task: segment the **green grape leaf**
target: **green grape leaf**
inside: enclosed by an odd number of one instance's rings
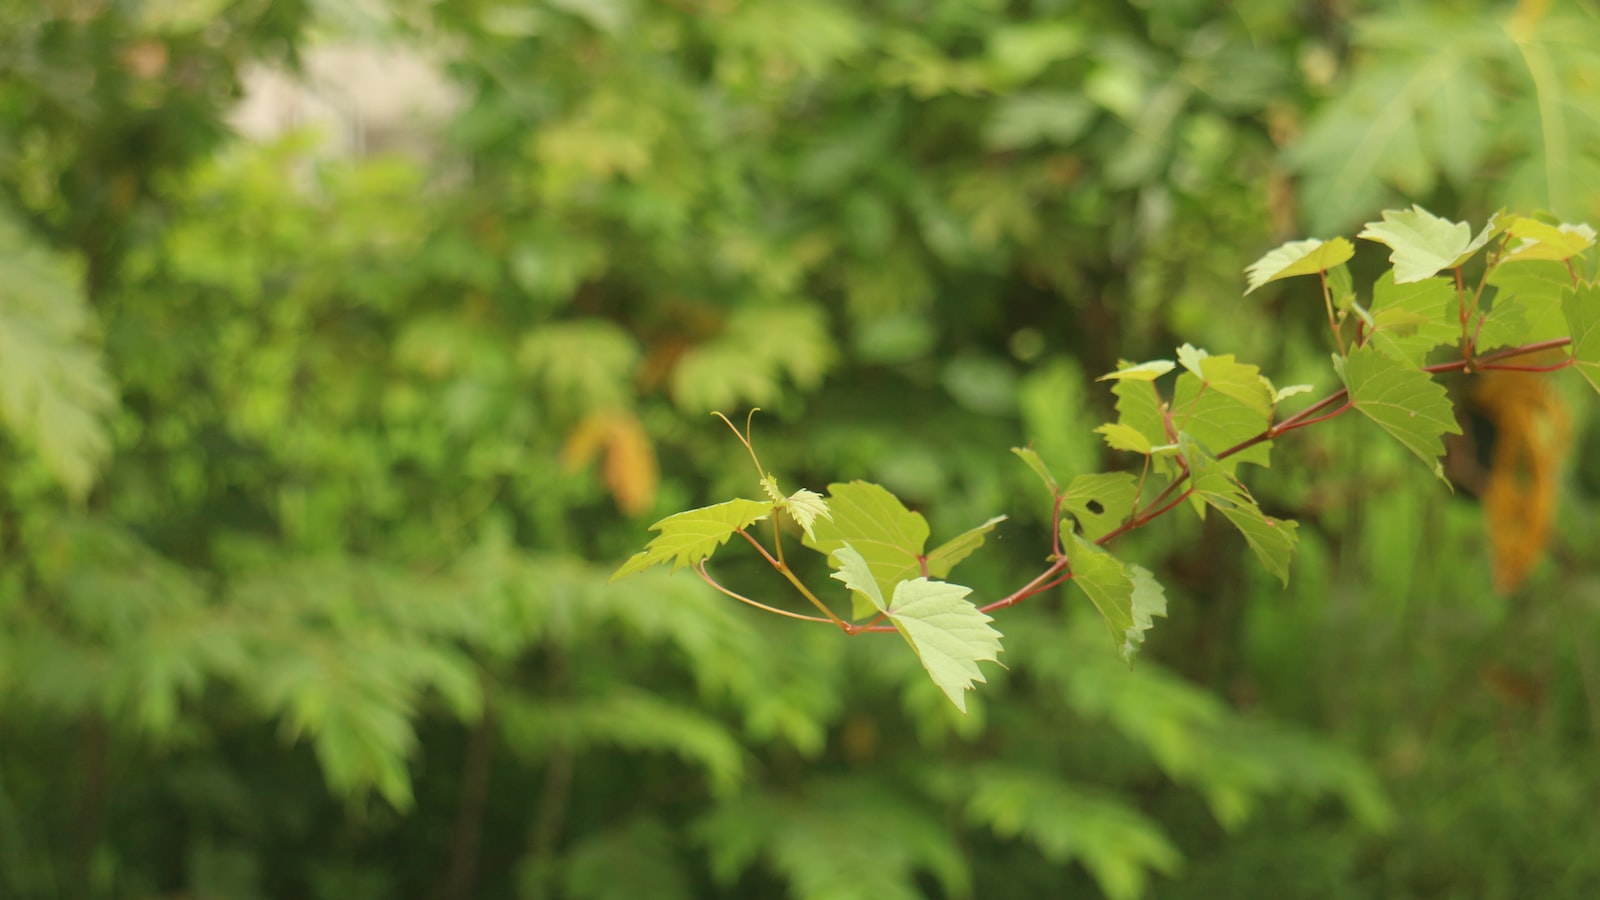
[[[1489,273],[1487,281],[1495,290],[1491,306],[1477,331],[1476,348],[1481,351],[1568,336],[1569,332],[1561,308],[1563,296],[1572,285],[1571,275],[1564,262],[1551,260],[1530,260],[1497,267]]]
[[[1355,304],[1356,295],[1354,288],[1353,278],[1347,265],[1339,265],[1328,270],[1326,276],[1329,290],[1335,309],[1342,311],[1348,309]]]
[[[987,682],[977,663],[984,661],[997,662],[1002,634],[987,624],[993,620],[965,598],[972,589],[960,585],[918,577],[895,584],[891,601],[885,604],[872,568],[847,542],[831,554],[840,570],[830,575],[852,589],[852,596],[862,595],[887,617],[915,651],[932,680],[964,715],[966,711],[965,694],[974,684]]]
[[[1169,372],[1175,368],[1175,364],[1169,360],[1155,360],[1135,365],[1125,364],[1115,371],[1101,376],[1096,381],[1114,380],[1119,381],[1125,380],[1147,382],[1152,381]]]
[[[1444,433],[1461,434],[1445,390],[1424,371],[1369,346],[1353,350],[1340,367],[1353,406],[1393,436],[1431,467],[1438,478],[1446,480],[1439,459],[1444,450],[1441,438]]]
[[[1247,489],[1213,456],[1187,435],[1182,435],[1179,440],[1189,468],[1194,495],[1224,515],[1242,534],[1260,562],[1286,585],[1289,577],[1289,565],[1297,536],[1297,523],[1291,520],[1281,520],[1265,515]]]
[[[1456,297],[1453,284],[1446,278],[1427,278],[1405,284],[1397,284],[1395,271],[1384,272],[1374,284],[1371,331],[1368,342],[1388,355],[1419,366],[1428,352],[1437,346],[1450,343],[1459,337],[1460,325],[1452,310]]]
[[[674,569],[697,563],[710,556],[736,532],[769,515],[774,507],[773,502],[735,499],[723,503],[679,513],[665,518],[651,525],[649,529],[662,532],[641,551],[625,562],[611,577],[611,582],[660,563],[671,561]]]
[[[1502,259],[1501,264],[1532,260],[1565,261],[1596,244],[1596,231],[1586,224],[1570,224],[1550,225],[1532,218],[1518,217],[1512,220],[1506,230],[1523,241]]]
[[[1094,429],[1095,433],[1102,434],[1107,445],[1113,449],[1128,451],[1145,455],[1151,455],[1153,448],[1151,441],[1144,433],[1133,427],[1122,423],[1106,423]]]
[[[826,500],[819,494],[808,489],[800,489],[782,500],[776,505],[791,516],[809,538],[814,536],[813,525],[818,518],[832,519]]]
[[[1292,520],[1283,520],[1265,515],[1256,505],[1219,507],[1219,511],[1239,530],[1264,567],[1279,579],[1286,587],[1289,579],[1289,565],[1297,538],[1298,524]]]
[[[1224,448],[1235,446],[1257,436],[1271,425],[1272,391],[1256,367],[1234,363],[1232,356],[1208,357],[1205,361],[1208,371],[1223,375],[1226,379],[1215,383],[1203,381],[1188,372],[1180,376],[1174,388],[1172,406],[1172,427],[1209,447]],[[1229,457],[1222,464],[1231,472],[1244,462],[1265,466],[1270,462],[1270,442],[1263,441]]]
[[[1600,282],[1585,282],[1566,295],[1562,307],[1572,335],[1571,355],[1579,372],[1596,390],[1600,392]]]
[[[917,577],[897,586],[889,608],[889,618],[917,653],[930,677],[962,713],[966,714],[965,693],[973,684],[987,682],[976,663],[983,661],[997,662],[1002,634],[988,624],[993,619],[965,598],[972,590],[964,586]]]
[[[1237,362],[1232,354],[1216,355],[1204,355],[1205,351],[1199,351],[1201,355],[1194,371],[1203,381],[1207,389],[1216,391],[1236,400],[1263,416],[1270,416],[1273,404],[1273,394],[1271,384],[1261,375],[1258,367]]]
[[[1119,382],[1112,387],[1112,392],[1117,398],[1118,424],[1131,429],[1143,435],[1152,447],[1163,445],[1169,442],[1159,393],[1154,385],[1146,382],[1128,380]]]
[[[1246,268],[1247,284],[1246,295],[1267,283],[1290,277],[1314,274],[1328,270],[1347,262],[1354,254],[1354,246],[1343,237],[1326,241],[1310,239],[1286,243],[1265,255]]]
[[[1197,376],[1203,377],[1202,366],[1203,360],[1209,357],[1209,353],[1203,349],[1196,348],[1192,344],[1186,343],[1177,349],[1178,362],[1186,369]]]
[[[1167,604],[1164,589],[1149,571],[1137,565],[1129,565],[1129,570],[1133,587],[1131,598],[1134,624],[1125,630],[1121,654],[1125,660],[1132,660],[1142,647],[1146,634],[1153,626],[1153,617],[1158,616],[1165,618],[1167,614]]]
[[[1121,525],[1131,512],[1138,492],[1137,479],[1130,472],[1079,475],[1072,480],[1062,498],[1062,508],[1072,513],[1086,536],[1093,541]]]
[[[804,539],[805,545],[830,557],[847,541],[866,559],[883,594],[890,594],[895,584],[923,573],[924,560],[923,551],[930,532],[926,521],[920,514],[907,510],[898,498],[880,486],[856,480],[847,484],[829,485],[831,520],[816,520],[812,533]],[[927,573],[942,577],[955,565],[982,544],[984,536],[1005,517],[998,517],[947,542],[926,557]],[[852,609],[856,618],[873,613],[871,609],[858,601]]]
[[[1135,627],[1133,594],[1136,586],[1123,563],[1075,531],[1065,549],[1072,574],[1072,580],[1088,597],[1104,619],[1114,643],[1128,660],[1128,632]]]
[[[814,522],[813,534],[804,539],[805,545],[829,557],[847,541],[866,559],[883,593],[887,596],[898,582],[921,574],[921,559],[929,534],[929,528],[923,516],[907,509],[895,495],[879,485],[861,481],[829,484],[831,520]]]
[[[1060,492],[1059,483],[1051,473],[1038,452],[1030,446],[1019,448],[1014,447],[1010,450],[1021,459],[1045,484],[1050,491],[1053,497]]]
[[[937,547],[926,556],[926,566],[929,574],[942,579],[959,563],[984,544],[986,535],[1009,517],[1002,515],[991,518],[982,524],[962,533]]]
[[[1381,222],[1369,222],[1357,236],[1390,247],[1392,251],[1389,258],[1393,266],[1393,283],[1408,284],[1428,279],[1444,269],[1454,269],[1476,254],[1498,231],[1498,215],[1474,238],[1468,223],[1450,221],[1432,214],[1417,204],[1409,210],[1384,210]]]
[[[843,583],[852,593],[865,599],[873,609],[881,613],[887,613],[888,605],[879,582],[869,562],[846,541],[830,554],[830,561],[838,569],[829,576]]]

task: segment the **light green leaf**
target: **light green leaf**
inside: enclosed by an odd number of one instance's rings
[[[837,569],[830,577],[841,582],[853,592],[864,598],[879,612],[887,612],[888,606],[868,561],[846,541],[829,555]]]
[[[774,504],[776,506],[781,506],[784,496],[780,487],[775,477],[769,474],[763,477],[760,481],[760,485],[763,491]]]
[[[1429,350],[1457,339],[1460,333],[1459,321],[1452,311],[1457,297],[1452,281],[1444,278],[1427,278],[1407,284],[1397,284],[1395,271],[1382,273],[1375,283],[1369,343],[1391,356],[1419,366]]]
[[[1133,605],[1134,584],[1122,562],[1074,531],[1066,547],[1073,582],[1086,594],[1102,616],[1118,649],[1128,659],[1126,643],[1129,630],[1135,628]]]
[[[661,532],[646,548],[629,559],[610,577],[612,581],[660,563],[671,561],[674,569],[695,564],[708,557],[736,532],[769,515],[775,505],[769,501],[735,499],[720,504],[679,513],[656,522],[649,529]]]
[[[1272,387],[1256,366],[1237,362],[1233,354],[1203,355],[1198,359],[1195,374],[1201,378],[1206,389],[1224,394],[1263,416],[1270,416],[1273,404]]]
[[[1445,480],[1439,458],[1445,452],[1441,438],[1444,433],[1461,434],[1445,390],[1425,372],[1403,361],[1391,357],[1372,347],[1362,347],[1351,352],[1344,362],[1342,374],[1353,406],[1386,430],[1431,467],[1438,478]]]
[[[1169,439],[1167,434],[1160,395],[1153,384],[1135,380],[1119,381],[1112,388],[1112,392],[1117,398],[1118,424],[1143,434],[1152,447],[1167,443]]]
[[[1137,429],[1121,423],[1108,423],[1095,428],[1095,432],[1103,435],[1107,445],[1114,449],[1123,450],[1148,455],[1152,452],[1152,444],[1149,438]]]
[[[826,500],[819,494],[808,489],[799,489],[776,505],[787,512],[800,526],[808,537],[813,537],[813,524],[817,518],[832,519]]]
[[[1087,538],[1094,540],[1121,525],[1131,512],[1138,490],[1137,480],[1134,475],[1124,472],[1079,475],[1072,480],[1062,498],[1061,508],[1073,514]]]
[[[1175,364],[1169,360],[1154,360],[1135,365],[1123,365],[1116,371],[1100,376],[1097,381],[1115,380],[1119,381],[1123,380],[1149,382],[1175,369]]]
[[[866,559],[884,596],[891,595],[894,585],[903,580],[922,574],[921,558],[929,535],[928,522],[919,514],[908,510],[895,495],[878,485],[860,481],[829,484],[831,520],[819,520],[813,523],[813,533],[804,539],[805,545],[829,557],[847,541]],[[855,618],[871,613],[871,609],[858,604],[854,609]]]
[[[1358,237],[1384,244],[1393,250],[1389,258],[1394,267],[1392,280],[1397,284],[1408,284],[1432,277],[1442,270],[1456,268],[1480,250],[1496,232],[1494,219],[1475,239],[1468,224],[1464,222],[1453,222],[1430,213],[1419,205],[1413,205],[1411,210],[1384,210],[1381,222],[1368,222]]]
[[[1572,334],[1571,354],[1578,371],[1596,390],[1600,392],[1600,283],[1586,281],[1564,297],[1562,308]]]
[[[1129,568],[1133,585],[1132,600],[1132,615],[1134,624],[1125,631],[1125,638],[1121,652],[1124,659],[1131,661],[1141,649],[1146,633],[1153,625],[1153,616],[1167,617],[1167,604],[1163,588],[1149,571],[1132,564]]]
[[[1014,447],[1010,450],[1021,459],[1045,484],[1053,496],[1060,492],[1059,484],[1049,470],[1039,453],[1030,446],[1021,448]]]
[[[1000,523],[1007,520],[1007,516],[1002,515],[994,517],[942,544],[927,555],[926,564],[929,573],[935,577],[942,578],[948,575],[952,568],[984,544],[986,535]]]
[[[1289,242],[1270,252],[1246,268],[1247,284],[1246,295],[1265,284],[1289,277],[1314,274],[1331,269],[1348,261],[1354,255],[1354,246],[1343,237],[1326,241],[1311,239]]]
[[[1210,355],[1207,351],[1195,347],[1189,343],[1185,343],[1178,348],[1176,353],[1180,365],[1197,376],[1203,377],[1202,362]]]
[[[920,577],[896,583],[891,601],[885,604],[872,570],[862,555],[847,543],[831,554],[839,570],[829,576],[844,583],[855,595],[865,597],[879,612],[884,612],[917,653],[930,677],[964,715],[966,711],[964,692],[985,679],[976,663],[997,660],[1001,634],[986,623],[993,620],[965,599],[971,588]]]
[[[969,587],[918,577],[897,585],[888,610],[889,618],[917,653],[930,677],[962,713],[966,714],[965,693],[973,684],[987,682],[977,664],[982,661],[997,661],[1002,634],[987,624],[993,620],[965,598],[971,592]]]
[[[1213,456],[1184,434],[1180,441],[1189,468],[1194,495],[1223,514],[1243,535],[1260,562],[1286,585],[1289,577],[1289,565],[1297,536],[1297,522],[1266,517],[1245,487]]]
[[[1504,257],[1500,264],[1521,261],[1543,260],[1564,261],[1595,245],[1597,232],[1586,224],[1570,224],[1550,225],[1532,218],[1518,217],[1512,220],[1506,230],[1523,241]]]

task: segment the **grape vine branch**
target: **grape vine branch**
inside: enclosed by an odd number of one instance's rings
[[[1545,373],[1573,367],[1600,391],[1600,282],[1594,274],[1595,231],[1588,226],[1496,213],[1479,232],[1415,207],[1385,212],[1356,236],[1389,247],[1391,268],[1374,281],[1364,305],[1347,266],[1356,248],[1347,238],[1287,242],[1246,268],[1247,295],[1268,283],[1297,276],[1317,275],[1333,347],[1332,366],[1344,386],[1281,419],[1278,406],[1311,386],[1275,387],[1257,367],[1184,344],[1173,359],[1124,364],[1099,380],[1112,382],[1118,418],[1095,429],[1110,448],[1142,456],[1138,471],[1079,474],[1063,485],[1031,446],[1012,450],[1041,480],[1052,498],[1050,550],[1045,568],[1012,593],[981,605],[966,599],[972,589],[946,580],[952,568],[980,547],[1005,516],[995,517],[927,552],[928,523],[881,486],[859,481],[830,485],[827,497],[804,488],[786,495],[760,461],[752,436],[753,409],[742,430],[716,412],[748,452],[766,499],[738,499],[669,516],[650,527],[660,534],[616,571],[614,579],[660,563],[691,567],[709,586],[734,600],[782,617],[834,626],[847,634],[897,631],[909,642],[935,684],[965,713],[965,692],[985,679],[978,662],[997,662],[1001,637],[990,614],[1072,582],[1100,612],[1124,658],[1133,660],[1154,618],[1166,616],[1165,593],[1151,572],[1111,556],[1106,545],[1189,502],[1201,517],[1214,510],[1237,528],[1265,568],[1287,584],[1297,524],[1264,514],[1238,474],[1244,464],[1265,466],[1278,437],[1357,411],[1406,447],[1442,479],[1443,434],[1460,432],[1449,397],[1433,376],[1498,371]],[[734,591],[712,576],[707,561],[738,534],[821,615],[780,608]],[[803,545],[824,555],[850,593],[851,614],[841,615],[797,576],[786,558],[782,517],[800,527]],[[1471,288],[1464,270],[1486,247],[1490,250]],[[760,520],[771,520],[770,548],[751,532]],[[1427,362],[1438,348],[1453,346],[1451,360]],[[1165,394],[1156,384],[1175,370],[1178,374]]]

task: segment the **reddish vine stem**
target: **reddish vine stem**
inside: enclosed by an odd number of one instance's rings
[[[1481,371],[1501,371],[1543,373],[1558,371],[1569,367],[1574,363],[1570,358],[1556,364],[1541,366],[1494,364],[1482,364],[1477,368]]]
[[[1030,596],[1048,589],[1071,578],[1071,573],[1066,571],[1069,563],[1063,556],[1053,561],[1049,567],[1025,585],[1006,597],[979,608],[984,613],[1013,605]],[[1059,581],[1046,584],[1059,575]]]

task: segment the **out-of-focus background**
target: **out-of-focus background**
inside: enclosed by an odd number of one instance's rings
[[[1587,3],[1048,0],[8,0],[0,4],[0,898],[480,898],[1600,897],[1600,405],[1575,376],[1452,385],[1475,440],[1452,447],[1453,494],[1378,432],[1345,420],[1294,434],[1252,483],[1268,511],[1302,522],[1291,584],[1283,590],[1225,525],[1175,514],[1117,544],[1166,583],[1171,611],[1130,671],[1078,597],[1061,590],[999,615],[1008,650],[961,718],[892,636],[846,636],[734,605],[685,572],[606,581],[661,515],[759,490],[743,449],[709,411],[754,418],[758,452],[790,489],[858,478],[884,483],[929,517],[937,541],[1003,512],[1012,516],[962,572],[980,599],[999,597],[1039,570],[1048,548],[1048,503],[1007,448],[1031,441],[1061,474],[1125,466],[1090,431],[1112,413],[1096,374],[1187,341],[1258,364],[1279,383],[1333,388],[1319,297],[1293,281],[1241,298],[1243,266],[1285,239],[1353,233],[1382,209],[1414,203],[1475,224],[1500,207],[1600,221],[1600,20]],[[715,562],[727,582],[777,605],[793,595],[757,558],[730,547]],[[1357,257],[1358,281],[1384,263],[1371,245]]]

